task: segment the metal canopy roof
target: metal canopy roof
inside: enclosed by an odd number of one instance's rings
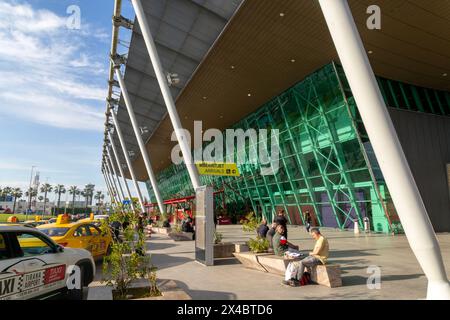
[[[171,87],[172,96],[176,99],[196,70],[224,28],[243,0],[146,0],[142,3],[164,70],[168,73],[177,73],[181,81],[176,85]],[[154,73],[139,25],[136,19],[133,29],[124,78],[136,116],[139,126],[147,128],[148,132],[143,134],[144,142],[148,140],[156,130],[166,114],[166,110],[159,86]],[[132,163],[140,154],[139,149],[122,96],[119,104],[118,117],[128,149],[136,154],[131,159]],[[116,146],[121,146],[118,138],[115,133],[113,138]],[[120,152],[120,163],[125,163],[124,155]]]
[[[275,96],[296,83],[315,70],[338,58],[322,13],[317,0],[245,0],[206,56],[192,78],[177,98],[176,104],[183,127],[192,132],[193,120],[202,120],[204,128],[225,129]],[[351,9],[366,49],[371,52],[369,58],[376,75],[422,86],[450,91],[450,1],[430,0],[425,3],[421,0],[348,0]],[[154,169],[157,172],[171,164],[170,155],[174,142],[169,141],[173,130],[169,118],[165,117],[147,143]],[[382,11],[382,30],[369,30],[365,23],[369,16],[366,12],[369,5],[379,5]],[[142,158],[138,156],[133,162],[138,179],[145,180],[147,176]]]

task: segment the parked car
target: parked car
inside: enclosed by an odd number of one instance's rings
[[[37,229],[44,233],[53,239],[55,242],[64,247],[77,248],[82,248],[90,251],[94,259],[98,259],[110,253],[113,240],[110,232],[104,232],[97,226],[93,222],[93,220],[80,220],[75,222],[71,222],[68,220],[64,220],[63,217],[58,217],[57,223],[51,224],[45,224],[37,227]]]
[[[65,248],[57,244],[50,238],[36,229],[17,225],[0,225],[0,300],[25,299],[43,299],[62,294],[77,299],[81,299],[83,295],[83,287],[92,282],[95,275],[95,264],[91,253],[83,249]],[[69,272],[74,266],[79,266],[82,286],[78,289],[69,290],[66,284],[69,276]]]

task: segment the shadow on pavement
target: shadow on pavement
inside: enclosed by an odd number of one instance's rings
[[[189,289],[189,288],[186,283],[183,282],[178,280],[174,280],[179,288],[183,289],[186,292],[195,300],[236,300],[237,298],[236,294],[228,292],[211,291],[203,290],[195,290]]]
[[[146,244],[147,250],[152,250],[150,251],[157,250],[162,250],[170,248],[175,247],[175,244],[167,243],[158,243],[150,242]]]
[[[233,265],[240,264],[239,260],[233,257],[234,258],[226,258],[214,259],[214,265],[216,266]]]
[[[193,261],[193,259],[185,257],[179,257],[166,254],[151,253],[151,261],[153,265],[154,265],[160,270],[167,268],[174,267]]]
[[[366,285],[368,280],[369,275],[366,276],[368,277],[360,276],[346,276],[342,277],[342,280],[343,286],[349,286]],[[381,283],[391,281],[397,281],[420,278],[425,275],[421,274],[411,274],[409,275],[396,275],[382,276],[381,279]]]

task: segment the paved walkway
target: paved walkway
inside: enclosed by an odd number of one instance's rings
[[[261,300],[284,299],[423,299],[426,294],[426,280],[408,244],[405,236],[394,236],[374,234],[356,236],[350,231],[341,231],[323,228],[322,232],[330,240],[331,260],[341,264],[342,270],[343,287],[331,289],[323,286],[315,285],[293,288],[280,284],[283,277],[244,268],[235,258],[218,261],[214,267],[205,267],[194,261],[194,242],[175,242],[166,236],[154,234],[148,242],[148,248],[152,256],[152,262],[159,268],[158,279],[173,279],[195,299],[252,299]],[[289,227],[289,240],[307,252],[312,250],[314,242],[302,227]],[[218,226],[218,231],[224,235],[223,242],[236,242],[248,240],[253,234],[243,232],[241,226]],[[379,266],[381,270],[382,281],[380,290],[369,290],[367,286],[367,268],[372,265]],[[450,234],[439,234],[438,237],[449,277],[450,275]]]

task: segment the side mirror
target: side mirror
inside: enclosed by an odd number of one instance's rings
[[[64,247],[60,245],[57,245],[56,250],[57,253],[61,253],[64,252]]]

